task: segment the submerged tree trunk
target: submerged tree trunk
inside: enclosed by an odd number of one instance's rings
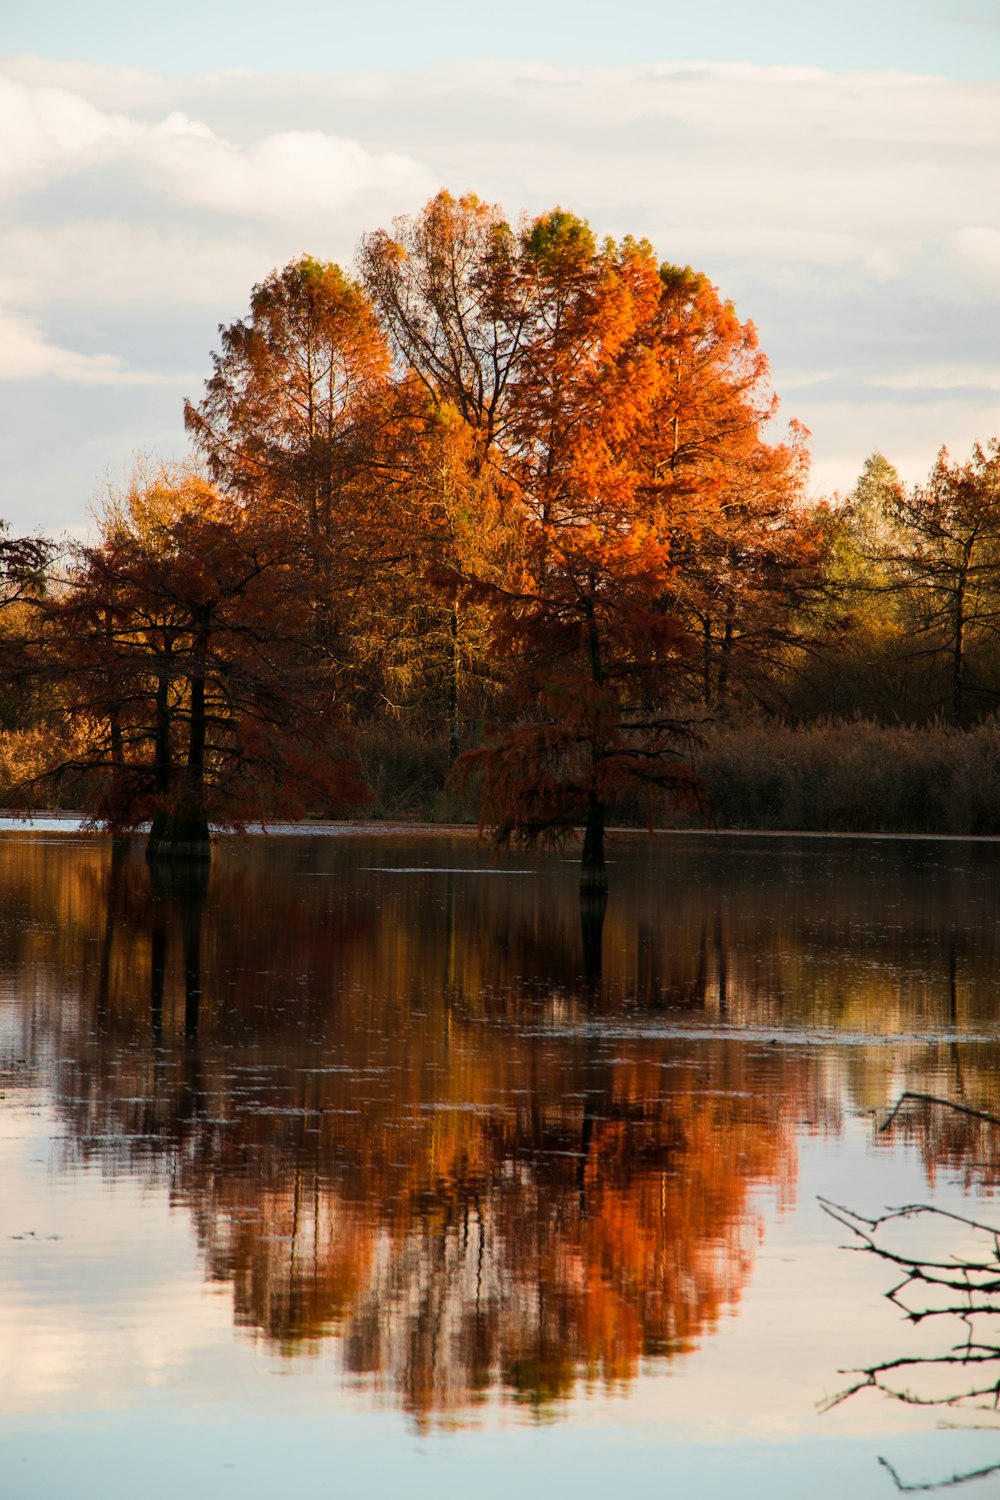
[[[608,884],[604,847],[605,821],[605,805],[591,790],[588,795],[588,812],[582,853],[580,886],[581,896],[607,892]]]
[[[581,888],[580,899],[581,929],[584,966],[584,976],[587,987],[588,1002],[600,1000],[603,978],[603,928],[608,898],[606,888]]]
[[[210,828],[203,804],[182,799],[176,807],[155,819],[146,846],[146,859],[151,862],[208,862],[211,856]]]

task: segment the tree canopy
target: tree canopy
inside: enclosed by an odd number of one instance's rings
[[[995,440],[958,463],[942,452],[926,484],[906,488],[884,455],[872,455],[851,496],[825,504],[805,499],[808,433],[794,421],[782,427],[758,333],[700,270],[661,261],[645,240],[603,240],[565,206],[515,222],[495,203],[441,191],[421,210],[363,236],[354,268],[302,255],[252,288],[247,316],[223,327],[202,396],[185,404],[185,422],[202,467],[139,471],[103,509],[96,543],[75,549],[58,580],[47,580],[44,542],[0,536],[0,601],[7,664],[3,724],[47,723],[50,776],[76,785],[96,819],[118,829],[152,821],[155,843],[185,827],[202,843],[209,820],[239,826],[249,818],[356,806],[368,793],[428,779],[503,840],[557,839],[584,830],[584,882],[603,887],[603,832],[609,816],[657,818],[669,802],[703,800],[690,752],[705,726],[755,712],[798,719],[833,713],[971,724],[1000,705],[1000,448]]]

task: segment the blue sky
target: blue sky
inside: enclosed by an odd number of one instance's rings
[[[506,0],[502,6],[473,5],[466,0],[435,0],[429,5],[389,1],[297,0],[276,6],[269,0],[178,0],[166,7],[142,7],[129,0],[47,0],[43,7],[24,6],[4,20],[2,50],[121,66],[141,66],[177,76],[217,68],[245,67],[264,72],[426,65],[449,59],[484,58],[542,60],[574,65],[628,63],[667,59],[815,65],[831,69],[895,69],[971,79],[995,76],[1000,45],[1000,6],[993,0],[757,0],[631,0],[629,6],[611,7],[603,0]]]
[[[6,16],[0,34],[0,435],[0,515],[16,528],[84,531],[91,506],[140,451],[183,455],[182,400],[199,398],[220,326],[244,314],[253,284],[303,251],[350,266],[360,235],[420,206],[442,186],[501,202],[513,218],[562,204],[589,218],[598,233],[647,235],[664,259],[698,266],[757,328],[784,412],[812,430],[813,493],[849,489],[871,451],[883,450],[910,483],[925,477],[942,443],[959,456],[1000,430],[1000,0],[844,0],[837,6],[793,1],[606,4],[510,0],[495,9],[444,0],[430,6],[184,1],[152,11],[116,1],[53,1]]]

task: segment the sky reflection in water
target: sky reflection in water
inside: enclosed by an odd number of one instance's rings
[[[679,836],[619,843],[602,943],[581,928],[572,864],[518,856],[498,862],[466,836],[384,834],[224,841],[205,888],[151,881],[139,851],[80,836],[14,832],[0,838],[0,1157],[4,1186],[0,1248],[0,1495],[33,1495],[284,1494],[294,1480],[340,1495],[431,1494],[447,1482],[487,1494],[604,1493],[615,1482],[672,1493],[877,1496],[896,1492],[878,1453],[915,1482],[1000,1461],[1000,1432],[937,1431],[934,1418],[867,1395],[821,1418],[815,1405],[844,1384],[837,1371],[909,1347],[910,1333],[883,1300],[885,1272],[837,1248],[843,1237],[815,1205],[818,1192],[866,1211],[917,1198],[993,1208],[999,1131],[969,1117],[916,1110],[886,1136],[874,1136],[869,1116],[907,1088],[943,1094],[999,1114],[995,849],[990,844]]]

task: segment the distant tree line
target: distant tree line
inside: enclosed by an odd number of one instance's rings
[[[821,504],[805,500],[806,432],[794,423],[779,435],[767,364],[754,331],[701,273],[659,262],[646,241],[597,242],[586,222],[561,209],[513,225],[496,206],[442,192],[420,212],[363,238],[354,271],[302,256],[253,288],[248,316],[224,328],[203,395],[184,409],[198,464],[143,466],[103,504],[97,541],[59,559],[41,539],[5,539],[0,546],[6,669],[0,694],[0,775],[8,800],[76,802],[113,831],[151,824],[154,848],[190,852],[206,845],[208,825],[362,808],[429,814],[457,808],[483,820],[501,840],[559,837],[572,827],[584,830],[584,883],[602,887],[604,827],[610,815],[661,819],[678,804],[712,817],[698,763],[711,736],[748,718],[779,727],[836,718],[966,729],[989,718],[1000,701],[1000,445],[977,448],[963,465],[942,452],[926,484],[908,491],[885,458],[874,454],[850,496]]]

